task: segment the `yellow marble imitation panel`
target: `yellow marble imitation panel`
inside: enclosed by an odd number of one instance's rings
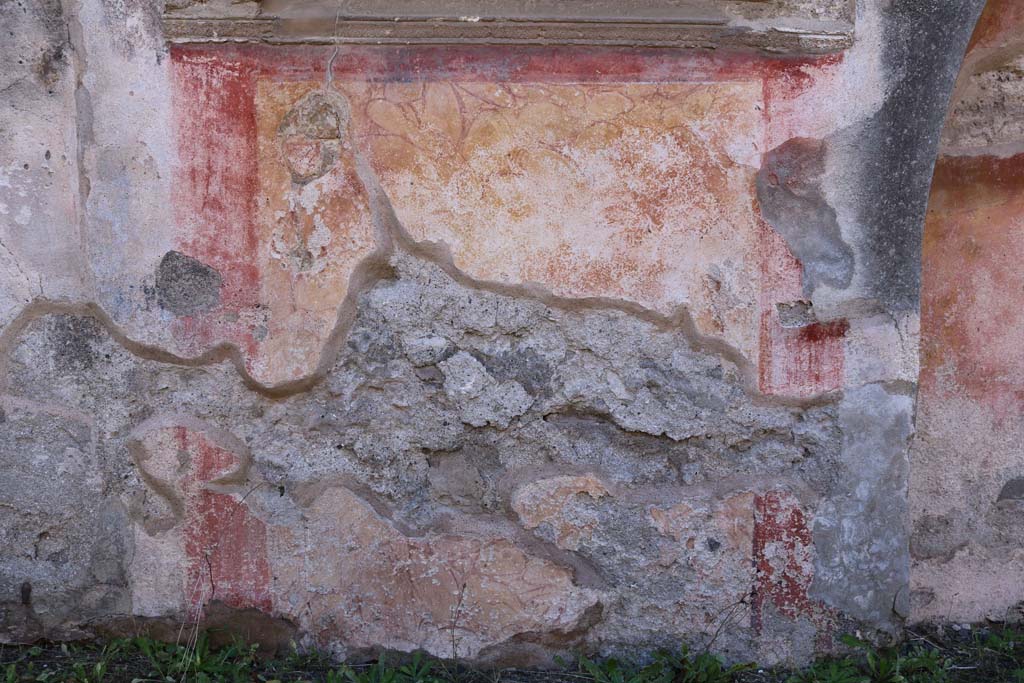
[[[364,189],[354,171],[354,153],[367,158],[405,231],[414,240],[444,244],[457,268],[474,279],[511,285],[535,284],[557,296],[627,301],[668,317],[685,305],[702,333],[724,340],[754,361],[758,342],[761,229],[756,216],[753,177],[760,160],[764,129],[761,82],[569,84],[423,81],[408,83],[335,82],[329,93],[321,83],[265,80],[258,87],[261,231],[264,301],[272,302],[271,328],[292,331],[278,336],[289,348],[263,348],[281,363],[298,369],[313,350],[342,298],[354,267],[372,250],[373,240]],[[352,117],[340,139],[324,141],[308,120],[317,106]]]
[[[604,297],[627,301],[669,316],[680,304],[688,307],[702,332],[724,339],[754,359],[757,343],[758,231],[751,180],[759,163],[764,131],[761,82],[671,84],[621,83],[581,84],[438,82],[378,85],[343,83],[338,87],[351,101],[355,128],[402,225],[414,239],[444,243],[450,250],[455,266],[473,278],[507,284],[536,283],[559,297]]]

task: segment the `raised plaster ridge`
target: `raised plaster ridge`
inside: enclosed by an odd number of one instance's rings
[[[75,183],[75,209],[77,216],[77,229],[82,255],[88,254],[89,250],[87,241],[88,229],[88,202],[91,189],[91,182],[88,174],[87,152],[94,145],[93,114],[91,94],[86,85],[86,79],[88,71],[88,59],[78,5],[74,0],[61,0],[62,12],[66,16],[68,31],[68,43],[71,49],[71,61],[74,79],[74,127],[75,163],[77,171],[74,175]],[[91,268],[79,266],[78,270],[82,272],[88,291],[97,292],[95,276]]]

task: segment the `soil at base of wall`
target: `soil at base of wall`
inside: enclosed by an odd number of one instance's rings
[[[621,664],[616,677],[615,666],[582,659],[567,663],[563,670],[531,670],[512,668],[488,670],[470,669],[449,661],[422,659],[418,656],[398,655],[377,662],[345,665],[320,652],[291,652],[273,657],[260,657],[259,647],[237,643],[217,649],[210,645],[216,637],[205,635],[185,645],[166,644],[147,638],[61,643],[45,642],[28,645],[0,645],[0,674],[7,683],[34,682],[115,683],[157,680],[264,681],[378,683],[385,680],[427,683],[655,683],[659,680],[630,664]],[[759,669],[754,664],[736,673],[692,679],[677,671],[673,681],[708,680],[717,683],[866,683],[904,681],[914,683],[1007,683],[1024,680],[1024,629],[1020,625],[984,624],[980,625],[922,625],[905,631],[901,644],[891,648],[852,650],[848,657],[818,662],[802,670],[781,668]],[[186,657],[199,661],[185,676],[173,667]],[[688,662],[701,664],[692,653]],[[889,678],[880,670],[890,668]],[[868,652],[876,663],[868,664]]]

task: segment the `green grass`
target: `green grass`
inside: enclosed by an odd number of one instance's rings
[[[851,638],[842,639],[855,653],[845,657],[820,661],[805,670],[792,674],[785,683],[1024,683],[1024,632],[1006,627],[993,627],[960,631],[938,632],[924,635],[908,631],[908,640],[901,647],[877,648]]]
[[[877,649],[854,639],[843,639],[847,645],[860,652],[860,656],[851,656],[819,662],[808,669],[790,676],[788,683],[948,683],[953,665],[952,660],[936,650],[916,645],[910,649],[884,648]]]
[[[805,670],[764,670],[749,664],[728,666],[709,653],[693,653],[684,648],[674,652],[658,651],[641,664],[615,659],[596,660],[581,656],[558,671],[531,671],[512,669],[480,671],[416,654],[392,661],[385,657],[370,664],[337,664],[321,653],[291,652],[272,659],[260,659],[257,646],[238,643],[215,649],[204,634],[186,646],[160,642],[147,638],[118,639],[103,643],[0,646],[0,683],[458,683],[969,683],[1024,683],[1024,631],[1000,627],[956,631],[934,631],[924,635],[911,632],[901,647],[877,648],[851,638],[843,640],[850,654],[817,662]]]

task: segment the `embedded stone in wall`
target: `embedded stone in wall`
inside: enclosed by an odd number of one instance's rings
[[[158,266],[155,285],[158,303],[163,308],[178,316],[194,315],[215,308],[219,302],[222,279],[217,271],[197,260],[175,251],[165,253]]]

